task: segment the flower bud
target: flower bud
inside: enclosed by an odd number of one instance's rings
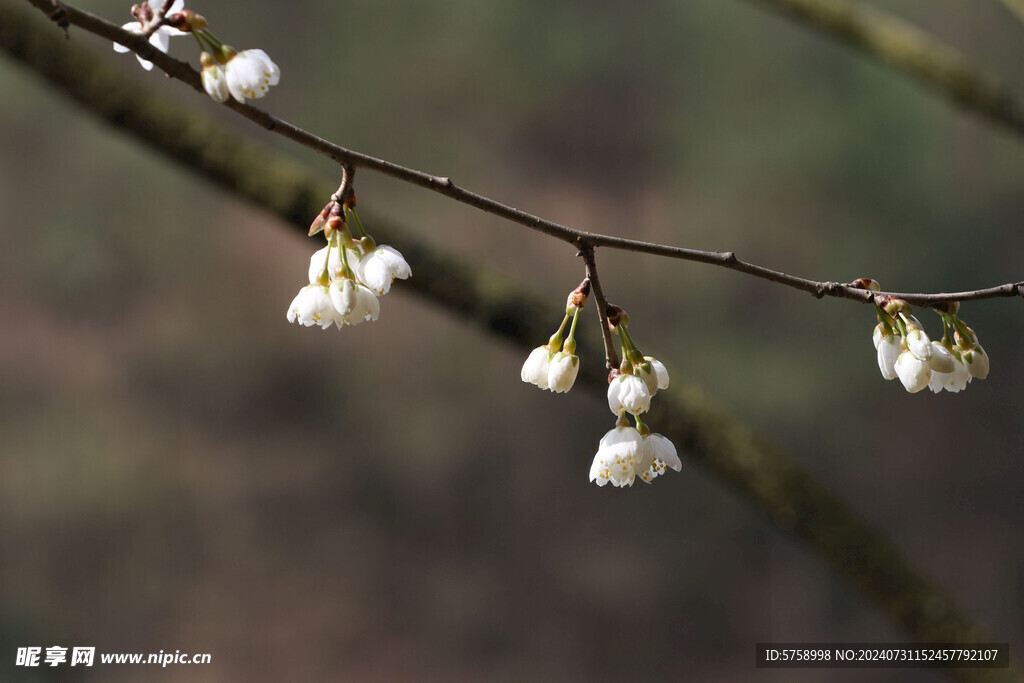
[[[177,13],[166,17],[166,23],[174,28],[184,32],[191,32],[205,30],[208,28],[207,20],[201,15],[188,9],[184,9]]]
[[[860,278],[852,282],[851,284],[854,288],[863,289],[874,292],[879,292],[881,290],[880,284],[875,280],[868,278]]]
[[[591,284],[589,278],[585,278],[578,287],[569,294],[567,298],[566,309],[567,314],[572,314],[577,310],[584,308],[591,289]]]

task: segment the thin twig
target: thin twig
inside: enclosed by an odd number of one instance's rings
[[[449,178],[426,173],[339,146],[255,107],[229,99],[225,105],[257,124],[330,158],[343,166],[366,168],[436,192],[458,201],[577,246],[582,244],[631,251],[708,264],[731,269],[806,292],[820,298],[827,296],[872,303],[875,296],[889,296],[905,300],[912,305],[925,306],[954,301],[964,301],[1004,297],[1024,296],[1024,282],[1008,283],[989,288],[950,293],[868,292],[845,283],[810,280],[739,260],[733,252],[706,251],[653,243],[573,229],[514,208],[455,185]],[[190,85],[198,91],[203,92],[199,74],[188,63],[175,59],[156,49],[142,36],[128,32],[94,15],[65,4],[65,20],[85,30],[123,45],[155,64],[169,75]],[[792,7],[830,7],[841,0],[771,0]],[[26,0],[44,11],[52,11],[51,0]],[[1019,130],[1024,134],[1024,119]],[[852,14],[855,19],[860,16],[859,11]]]
[[[598,275],[593,245],[582,243],[578,254],[583,258],[586,265],[586,275],[590,280],[593,291],[594,301],[600,323],[607,367],[611,371],[619,367],[619,361],[611,335],[607,311],[608,303],[603,293]]]
[[[155,31],[165,24],[166,14],[169,10],[174,0],[165,0],[154,14],[153,18],[144,26],[141,35],[148,37],[152,35]]]
[[[350,164],[342,164],[342,177],[338,189],[331,196],[331,200],[340,204],[344,203],[353,192],[353,186],[355,170]]]

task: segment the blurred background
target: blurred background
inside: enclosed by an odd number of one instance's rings
[[[821,561],[703,470],[688,463],[649,487],[597,489],[586,478],[597,441],[613,423],[602,400],[576,392],[556,397],[519,381],[524,354],[394,285],[377,322],[338,332],[289,326],[284,316],[318,244],[177,168],[90,117],[20,66],[0,59],[0,202],[4,226],[0,262],[0,654],[8,680],[162,681],[691,679],[705,681],[938,681],[948,676],[932,670],[754,670],[754,644],[767,641],[867,642],[907,640]],[[440,175],[498,200],[574,227],[697,248],[731,250],[747,260],[812,279],[846,281],[866,275],[897,291],[961,290],[1021,280],[1024,142],[956,109],[901,77],[750,2],[476,1],[469,0],[248,3],[190,4],[229,45],[265,48],[284,75],[260,107],[345,146]],[[967,304],[960,310],[992,357],[992,375],[957,395],[913,394],[880,378],[870,340],[874,313],[850,301],[822,300],[720,269],[629,254],[601,253],[603,289],[629,312],[636,342],[667,364],[675,381],[697,384],[816,474],[1018,655],[1024,652],[1024,457],[1019,390],[1024,313],[1013,299]],[[363,171],[358,178],[360,206],[548,298],[551,330],[583,269],[571,247],[413,187]],[[876,2],[971,55],[1024,92],[1024,28],[995,1]],[[213,664],[200,666],[13,669],[17,646],[92,645],[104,652],[206,652]],[[75,29],[71,38],[118,62],[126,76],[203,110],[337,181],[333,164],[262,131]],[[118,23],[129,21],[127,3],[95,0],[78,5]],[[589,308],[578,337],[582,346],[601,344]],[[197,63],[195,44],[182,38],[171,53]],[[921,319],[938,336],[938,317]]]

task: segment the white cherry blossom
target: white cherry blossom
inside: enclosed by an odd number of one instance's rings
[[[324,330],[332,324],[340,324],[340,318],[328,292],[328,288],[322,285],[310,284],[303,288],[293,300],[288,309],[287,318],[289,322],[296,322],[305,326],[320,325]]]
[[[222,66],[215,61],[212,56],[204,52],[201,56],[200,60],[203,67],[201,75],[202,84],[205,90],[210,97],[216,101],[222,103],[226,101],[229,95],[225,71]]]
[[[249,49],[231,55],[224,68],[226,76],[227,87],[232,97],[238,102],[243,103],[248,99],[257,99],[263,97],[271,86],[275,85],[279,82],[280,70],[264,51],[259,49]]]
[[[639,461],[641,446],[645,442],[635,427],[621,426],[608,431],[601,440],[590,471],[590,480],[599,486],[603,486],[610,482],[617,487],[632,486],[637,474],[636,468]]]
[[[387,294],[394,279],[405,279],[411,276],[411,268],[399,251],[387,245],[380,245],[365,254],[358,263],[358,273],[361,280],[372,290],[379,295]]]
[[[931,369],[927,361],[921,359],[908,350],[904,350],[899,356],[894,365],[895,371],[908,393],[916,393],[928,386],[931,378]]]
[[[901,347],[897,335],[890,333],[887,334],[880,323],[875,329],[873,336],[873,340],[877,351],[877,360],[880,371],[884,379],[891,380],[897,377],[895,370],[895,363],[901,352]]]
[[[155,30],[149,37],[149,43],[162,52],[166,53],[169,48],[170,37],[185,35],[183,31],[164,25]],[[121,29],[138,34],[143,34],[143,26],[139,21],[125,23]],[[184,0],[175,0],[167,12],[165,17],[180,12],[184,7]],[[163,5],[163,0],[145,0],[154,14]],[[153,69],[153,63],[137,55],[136,56],[141,66],[147,71]],[[130,52],[129,48],[114,42],[113,49],[117,52],[121,53]]]
[[[551,358],[548,368],[547,386],[549,390],[556,393],[564,393],[569,391],[573,385],[577,376],[580,364],[578,356],[560,351]]]
[[[658,390],[668,388],[669,384],[669,375],[667,369],[663,363],[655,358],[650,356],[644,356],[644,362],[637,367],[635,373],[645,382],[652,397],[656,394]]]
[[[332,282],[329,288],[329,296],[338,314],[337,325],[340,329],[343,325],[356,325],[366,321],[374,321],[378,319],[380,309],[377,297],[363,285],[348,278],[343,278]]]
[[[989,372],[989,358],[980,345],[975,345],[971,350],[962,352],[962,356],[967,367],[972,377],[979,379],[985,379]]]
[[[610,381],[608,392],[608,401],[609,407],[613,414],[620,415],[627,412],[633,415],[638,415],[649,410],[651,399],[651,394],[645,382],[634,374],[616,376]]]

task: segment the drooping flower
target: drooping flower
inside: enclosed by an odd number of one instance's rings
[[[963,362],[962,357],[957,353],[953,353],[954,365],[954,369],[950,376],[947,378],[946,383],[943,388],[953,393],[957,393],[965,389],[968,383],[972,380],[972,376],[967,365]]]
[[[962,356],[971,376],[978,379],[985,379],[989,372],[989,358],[980,345],[975,344],[973,348],[962,353]]]
[[[170,26],[164,25],[156,29],[149,37],[149,43],[162,52],[166,53],[169,48],[170,37],[185,35],[184,32]],[[142,34],[144,29],[143,24],[137,21],[124,24],[121,29],[138,34]],[[146,0],[144,4],[148,6],[148,13],[152,16],[162,5],[164,0]],[[184,6],[184,0],[175,0],[169,9],[165,16],[169,16],[181,11]],[[153,69],[153,63],[137,55],[136,56],[141,66],[147,71]],[[129,48],[114,42],[113,49],[117,52],[121,53],[130,52]]]
[[[271,87],[279,82],[280,70],[264,51],[260,49],[252,49],[236,52],[230,48],[225,47],[224,51],[227,56],[227,60],[224,68],[228,90],[233,98],[240,103],[244,103],[246,99],[257,99],[263,97]]]
[[[549,383],[550,364],[553,354],[548,346],[544,345],[534,349],[528,357],[523,366],[521,372],[521,379],[526,382],[545,390],[549,388]]]
[[[637,473],[636,469],[640,455],[643,439],[636,428],[628,426],[617,426],[602,437],[590,471],[590,480],[602,487],[610,482],[617,487],[632,486]]]
[[[643,436],[643,443],[641,447],[643,452],[638,469],[638,476],[646,483],[651,483],[653,479],[664,473],[668,467],[676,471],[681,471],[682,465],[674,445],[669,439],[659,434],[652,433]]]
[[[566,393],[572,388],[578,373],[580,364],[579,359],[576,355],[559,350],[552,358],[548,367],[547,388],[551,391],[557,393]]]
[[[655,358],[650,356],[644,356],[644,362],[637,366],[634,373],[644,381],[648,388],[650,395],[653,397],[658,390],[668,388],[669,384],[669,375],[667,369],[663,363]]]
[[[927,361],[921,359],[909,350],[904,350],[897,359],[894,365],[895,371],[908,393],[916,393],[928,386],[931,378],[931,369]]]
[[[884,379],[891,380],[896,378],[895,363],[901,351],[900,343],[897,335],[894,334],[880,323],[874,330],[873,339],[877,353],[878,366]]]
[[[358,272],[361,280],[378,295],[387,294],[394,279],[405,279],[411,276],[411,268],[400,252],[387,245],[379,245],[364,255],[358,263]]]
[[[332,282],[329,288],[329,297],[338,313],[337,324],[339,328],[345,325],[356,325],[366,321],[374,321],[378,319],[380,308],[378,299],[370,290],[361,284],[348,278],[342,278]]]
[[[218,102],[222,103],[226,101],[229,95],[225,71],[221,65],[216,62],[212,55],[206,52],[202,52],[200,56],[200,62],[202,66],[201,78],[204,89],[211,98]]]
[[[638,415],[649,410],[651,399],[651,395],[646,383],[634,374],[616,376],[609,382],[608,397],[609,407],[613,414],[620,415],[627,413]]]
[[[931,358],[933,347],[929,338],[921,326],[918,320],[912,315],[906,316],[907,326],[907,334],[905,340],[906,347],[919,360],[926,361]]]
[[[928,386],[935,394],[949,386],[954,374],[956,363],[954,358],[948,349],[939,342],[932,342],[933,347],[932,351],[932,355],[928,362],[931,373]]]
[[[287,318],[289,322],[297,322],[305,326],[319,325],[324,329],[328,328],[332,323],[341,326],[340,318],[328,292],[328,287],[317,284],[310,284],[303,288],[293,300],[288,309]]]

